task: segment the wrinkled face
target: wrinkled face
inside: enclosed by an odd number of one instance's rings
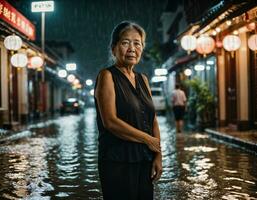
[[[116,63],[120,65],[127,66],[132,66],[138,63],[140,60],[142,53],[143,50],[142,39],[140,35],[137,30],[133,29],[129,29],[122,34],[120,40],[117,44],[113,49],[112,51],[114,56],[116,57]]]

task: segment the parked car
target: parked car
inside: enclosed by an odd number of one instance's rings
[[[69,98],[65,100],[64,100],[61,105],[60,109],[60,113],[61,115],[69,113],[75,114],[79,114],[79,113],[83,112],[84,108],[84,102],[80,100],[79,100],[76,98]]]
[[[166,106],[165,99],[162,88],[156,87],[152,87],[151,90],[153,103],[155,107],[155,110],[158,112],[165,112],[166,110]]]

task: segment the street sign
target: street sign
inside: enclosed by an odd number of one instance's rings
[[[50,12],[54,11],[54,1],[38,1],[36,2],[32,2],[31,7],[32,12]]]

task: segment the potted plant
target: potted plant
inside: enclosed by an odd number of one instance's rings
[[[215,124],[215,100],[214,96],[210,91],[207,84],[197,78],[193,78],[195,79],[187,80],[186,79],[185,84],[188,88],[189,92],[188,103],[187,102],[188,110],[188,114],[192,116],[195,121],[197,127],[202,130],[207,127],[216,125]],[[188,116],[189,118],[190,120],[190,116]]]

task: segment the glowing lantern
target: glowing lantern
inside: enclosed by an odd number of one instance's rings
[[[15,35],[9,35],[11,36],[7,36],[4,40],[4,45],[6,49],[10,50],[15,51],[21,48],[22,44],[22,41],[20,37]]]
[[[211,53],[215,47],[215,43],[214,39],[208,36],[201,36],[197,39],[196,44],[196,50],[198,53],[206,55],[207,54]]]
[[[67,71],[63,69],[62,69],[58,71],[58,76],[62,78],[68,77],[67,76]]]
[[[68,75],[67,80],[72,83],[76,78],[73,74],[69,74],[71,75]]]
[[[191,76],[192,74],[192,70],[187,68],[187,69],[184,70],[184,74],[187,76]]]
[[[81,82],[77,79],[75,79],[72,83],[75,85],[79,84]]]
[[[28,58],[27,58],[26,54],[21,53],[17,53],[17,54],[12,55],[11,60],[11,64],[15,67],[24,67],[26,66],[28,62]]]
[[[251,50],[256,51],[257,49],[257,34],[255,34],[251,36],[250,37],[248,40],[248,45]]]
[[[190,35],[186,35],[182,37],[181,41],[181,45],[183,49],[189,52],[195,50],[196,48],[196,40],[195,36]]]
[[[43,60],[40,56],[34,56],[30,58],[30,61],[29,68],[35,69],[40,67],[43,66],[44,61]]]
[[[224,37],[223,42],[223,46],[225,50],[230,51],[235,51],[240,48],[241,42],[240,38],[238,36],[234,35],[228,35]]]

